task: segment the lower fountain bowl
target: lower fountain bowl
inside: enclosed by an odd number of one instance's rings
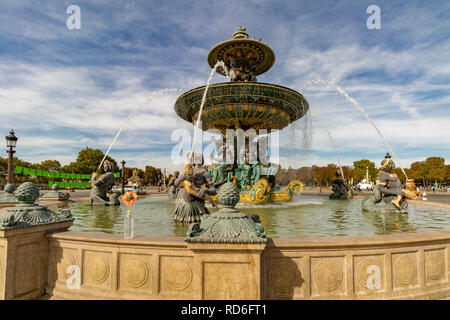
[[[246,130],[252,128],[256,130],[263,129],[281,129],[304,116],[309,108],[308,102],[300,93],[288,88],[271,84],[252,82],[229,82],[213,84],[209,86],[201,118],[202,131],[214,128],[224,132],[228,128],[240,128]],[[204,86],[189,91],[180,96],[175,103],[175,112],[186,121],[194,123],[197,119],[205,88]]]

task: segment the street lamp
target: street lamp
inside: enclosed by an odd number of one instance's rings
[[[8,165],[7,185],[8,184],[12,184],[13,182],[13,154],[16,152],[12,149],[16,147],[16,145],[18,138],[14,135],[14,131],[12,130],[11,130],[9,135],[7,136],[6,137],[7,146],[9,149],[5,151],[9,154]]]

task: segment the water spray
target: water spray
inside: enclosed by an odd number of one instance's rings
[[[199,111],[198,116],[196,123],[194,127],[194,133],[192,147],[190,155],[191,155],[191,162],[194,157],[194,148],[196,140],[197,134],[197,132],[199,125],[203,109],[204,104],[205,104],[207,92],[208,90],[213,76],[219,66],[222,67],[226,75],[228,76],[228,70],[224,62],[222,61],[218,61],[214,66],[211,71],[204,91]]]
[[[129,115],[123,125],[119,130],[113,140],[98,167],[96,171],[96,173],[98,173],[103,163],[110,151],[112,147],[120,135],[123,130],[127,125],[129,121],[133,118],[136,113],[156,95],[161,95],[167,92],[170,92],[182,90],[183,89],[173,88],[165,88],[165,89],[154,92],[148,99],[141,104],[136,107]]]
[[[333,87],[335,89],[356,107],[360,110],[375,129],[380,137],[394,157],[396,161],[406,178],[409,179],[401,164],[399,160],[389,143],[378,128],[362,106],[358,104],[356,100],[352,97],[347,94],[341,87],[331,82],[324,80],[310,80],[305,83],[305,87],[310,88],[314,84],[329,86]]]
[[[342,177],[345,181],[345,179],[341,163],[339,154],[338,154],[334,141],[328,128],[322,118],[322,117],[317,114],[316,115],[318,118],[320,123],[327,133],[331,144],[334,151],[335,152],[339,168]]]

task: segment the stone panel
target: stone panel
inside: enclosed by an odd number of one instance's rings
[[[302,271],[302,258],[296,257],[289,258],[281,257],[280,258],[272,257],[266,261],[267,273],[266,271],[267,286],[266,290],[270,298],[288,298],[292,299],[294,297],[298,298],[304,296],[304,291],[302,286],[304,282]]]
[[[77,249],[58,247],[52,247],[51,252],[49,268],[49,276],[52,281],[58,280],[59,281],[65,282],[68,278],[74,274],[75,270],[70,270],[70,266],[74,265],[79,267],[78,262],[76,258],[77,254]]]
[[[5,250],[3,246],[0,246],[0,298],[3,298],[5,286],[5,278],[6,274],[5,266],[5,262],[4,260],[6,256],[5,254]]]
[[[40,259],[40,242],[34,242],[32,243],[22,244],[16,248],[15,276],[14,289],[14,296],[16,297],[39,289],[39,277],[42,267]]]
[[[112,252],[107,252],[88,250],[83,250],[82,257],[83,255],[83,267],[81,272],[82,280],[82,286],[100,288],[111,288],[112,270]]]
[[[387,286],[385,260],[385,256],[381,254],[377,255],[353,256],[353,269],[354,267],[353,278],[354,291],[356,295],[376,294],[385,293]]]
[[[312,297],[342,296],[346,294],[346,284],[345,261],[344,257],[311,257],[311,264],[312,284],[311,282]]]
[[[392,254],[392,278],[393,290],[414,289],[419,286],[418,269],[418,252],[395,253]]]
[[[193,275],[193,258],[184,256],[159,256],[159,293],[165,295],[174,295],[187,298],[191,297],[193,294],[193,287],[192,283]]]
[[[119,253],[119,261],[118,276],[119,290],[132,290],[136,292],[142,291],[151,293],[151,288],[152,256],[148,255],[131,253]]]
[[[241,299],[248,300],[255,299],[256,296],[259,296],[258,285],[255,280],[259,282],[259,279],[254,279],[254,267],[251,262],[203,262],[203,299],[210,300],[236,300]]]
[[[446,258],[445,249],[438,249],[434,250],[425,250],[425,273],[426,285],[431,286],[441,284],[448,281],[448,276],[446,271],[447,267],[446,268],[447,263]]]

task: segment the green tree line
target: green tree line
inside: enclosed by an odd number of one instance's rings
[[[76,173],[85,174],[90,174],[96,171],[104,156],[104,153],[99,149],[94,149],[87,147],[79,152],[76,161],[69,163],[68,165],[62,166],[60,162],[56,160],[46,160],[39,163],[33,163],[24,161],[17,157],[13,157],[13,167],[19,166],[38,170],[58,172]],[[151,166],[146,166],[145,171],[138,168],[125,167],[124,170],[126,179],[132,176],[134,168],[138,170],[138,175],[142,178],[145,185],[152,184],[157,184],[162,175],[162,169]],[[14,177],[14,182],[18,184],[25,182],[33,182],[39,184],[47,184],[49,180],[54,180],[54,178],[15,174]],[[8,158],[0,157],[0,183],[5,184],[7,176]],[[121,171],[117,161],[109,156],[105,158],[113,164],[113,172]],[[104,173],[103,168],[100,168],[99,173]]]
[[[410,168],[404,168],[405,172],[409,179],[414,179],[416,186],[427,186],[436,185],[440,187],[450,185],[450,165],[445,165],[445,159],[441,157],[429,157],[424,161],[415,162],[411,164]],[[286,185],[291,181],[295,179],[302,181],[303,184],[310,186],[330,186],[335,176],[335,172],[340,168],[335,164],[329,164],[326,166],[319,166],[303,167],[296,169],[291,168],[285,169],[281,169],[277,177],[277,182],[281,185]],[[379,170],[374,163],[366,159],[353,162],[353,166],[343,166],[342,169],[347,183],[355,185],[365,179],[368,172],[370,182],[375,182]],[[397,167],[392,172],[396,174],[404,184],[406,182],[406,178],[401,169]]]

